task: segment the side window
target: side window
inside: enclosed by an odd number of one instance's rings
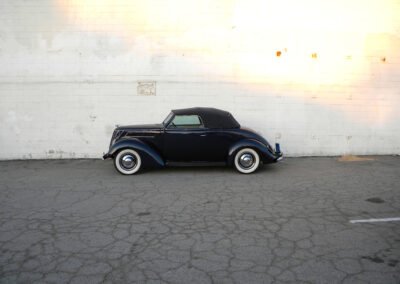
[[[204,127],[201,120],[199,116],[195,115],[176,115],[173,120],[169,125],[169,128],[200,128]]]

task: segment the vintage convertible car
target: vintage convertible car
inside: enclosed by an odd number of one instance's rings
[[[194,108],[172,110],[162,124],[120,126],[115,129],[112,136],[108,152],[104,154],[103,159],[113,158],[115,167],[121,174],[129,175],[137,173],[143,167],[160,167],[178,165],[206,165],[217,164],[232,165],[241,173],[248,174],[254,172],[262,163],[271,163],[279,161],[283,157],[278,143],[275,150],[262,136],[247,128],[241,127],[230,113],[219,109],[198,107]]]

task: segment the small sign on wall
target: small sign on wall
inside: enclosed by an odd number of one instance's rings
[[[137,90],[137,94],[140,96],[155,96],[156,94],[156,82],[154,81],[139,81],[138,84]]]

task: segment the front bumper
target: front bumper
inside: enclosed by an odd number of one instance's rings
[[[103,160],[110,158],[111,158],[111,155],[108,153],[103,153]]]

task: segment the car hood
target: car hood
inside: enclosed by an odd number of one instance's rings
[[[163,124],[142,124],[138,125],[131,125],[119,126],[115,129],[118,130],[130,131],[143,130],[159,130],[163,128]]]

